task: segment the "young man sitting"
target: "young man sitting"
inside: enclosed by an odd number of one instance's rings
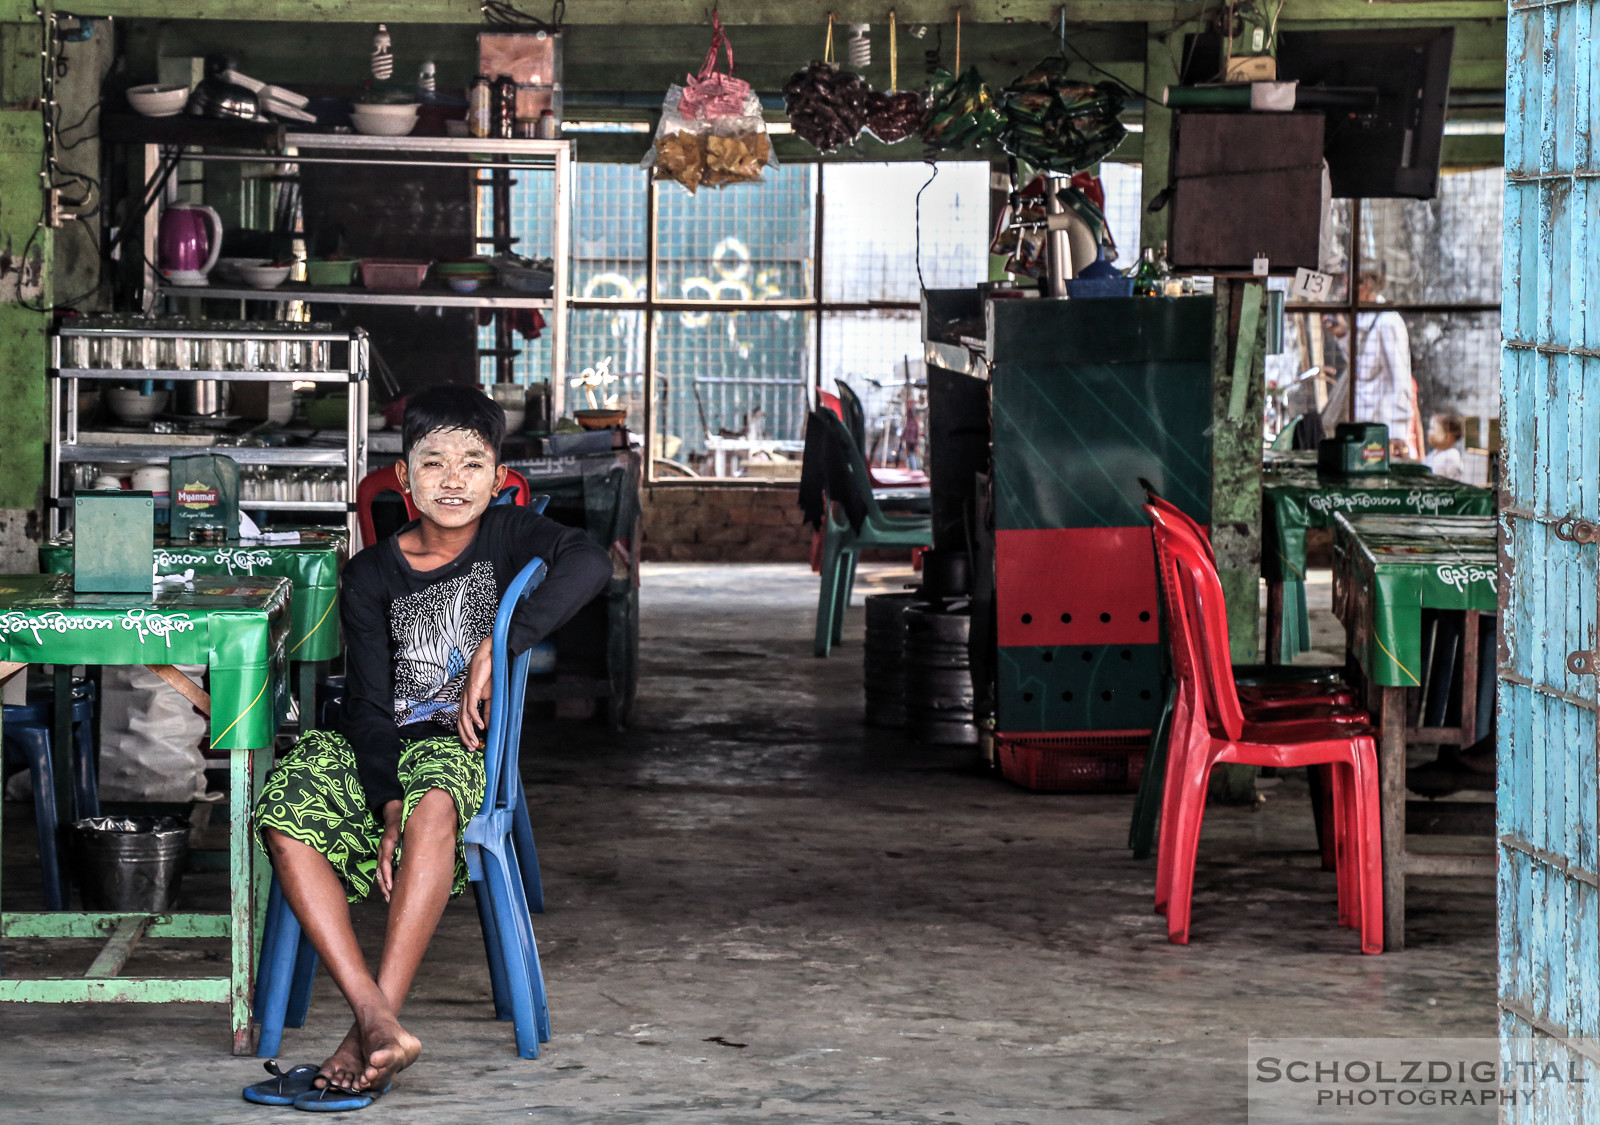
[[[422,1044],[399,1023],[400,1010],[448,898],[467,886],[462,834],[483,799],[485,775],[480,738],[491,702],[491,632],[502,593],[535,556],[548,563],[548,577],[516,610],[509,637],[513,653],[530,648],[571,618],[604,587],[613,570],[607,553],[584,534],[512,504],[489,506],[507,477],[497,458],[506,423],[502,409],[473,387],[443,386],[415,395],[405,411],[399,481],[420,517],[353,557],[341,579],[341,616],[347,650],[341,731],[311,731],[273,768],[253,814],[287,901],[352,1008],[355,1024],[315,1075],[313,1098],[354,1090],[360,1104],[386,1089],[394,1075],[417,1060]],[[376,885],[390,905],[381,965],[374,980],[357,942],[346,903],[363,899]]]

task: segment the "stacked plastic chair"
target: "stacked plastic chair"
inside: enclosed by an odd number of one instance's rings
[[[534,649],[510,657],[508,639],[510,623],[518,604],[541,584],[547,569],[542,559],[534,559],[514,578],[500,604],[493,629],[492,693],[489,722],[484,741],[486,786],[483,804],[465,829],[466,859],[482,926],[497,1018],[514,1022],[517,1053],[524,1058],[538,1058],[540,1044],[550,1040],[550,1025],[545,987],[530,912],[544,908],[536,851],[518,764],[526,686]],[[270,1057],[278,1054],[284,1028],[304,1026],[317,959],[274,876],[265,920],[256,997],[256,1015],[261,1028],[257,1056]]]
[[[864,549],[912,549],[932,545],[931,516],[894,516],[886,514],[875,494],[867,466],[844,423],[826,409],[812,412],[810,424],[829,427],[835,456],[845,457],[852,486],[866,508],[861,528],[853,528],[841,505],[829,498],[824,530],[824,545],[814,646],[814,655],[825,658],[833,645],[841,643],[844,614],[849,604],[859,552]]]
[[[6,760],[27,765],[32,787],[45,907],[48,911],[66,908],[67,890],[59,854],[59,816],[56,801],[52,732],[54,707],[50,692],[31,693],[27,704],[4,706],[0,719]],[[99,816],[96,764],[93,733],[93,684],[85,682],[74,686],[71,710],[73,737],[71,760],[73,788],[77,817]]]
[[[1338,679],[1337,670],[1328,667],[1254,664],[1234,664],[1232,670],[1243,703],[1251,718],[1262,719],[1271,711],[1291,718],[1318,717],[1314,714],[1289,714],[1294,709],[1320,705],[1347,707],[1353,702],[1353,693]],[[1163,710],[1152,736],[1130,825],[1129,844],[1135,859],[1147,859],[1154,843],[1157,811],[1161,804],[1177,681],[1168,672]],[[1162,498],[1148,482],[1141,480],[1149,505],[1189,532],[1202,548],[1210,565],[1215,566],[1215,558],[1205,530],[1174,504]],[[1313,771],[1313,798],[1319,842],[1324,838],[1323,798],[1327,793],[1322,771]],[[1330,833],[1324,866],[1334,869]]]
[[[1265,722],[1246,718],[1229,657],[1226,612],[1220,582],[1200,539],[1153,505],[1145,508],[1154,525],[1160,577],[1167,616],[1171,654],[1178,685],[1173,713],[1158,860],[1156,906],[1167,914],[1170,941],[1188,943],[1195,867],[1209,775],[1214,765],[1225,762],[1285,768],[1331,766],[1333,817],[1340,923],[1359,929],[1363,954],[1383,952],[1380,813],[1375,735],[1370,725],[1314,710],[1315,718],[1288,719],[1286,711]]]

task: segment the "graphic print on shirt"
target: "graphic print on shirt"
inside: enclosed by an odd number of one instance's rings
[[[469,661],[478,644],[491,635],[498,601],[493,564],[479,560],[464,574],[393,602],[390,617],[395,653],[394,680],[394,709],[397,726],[429,719],[452,727],[457,721]]]

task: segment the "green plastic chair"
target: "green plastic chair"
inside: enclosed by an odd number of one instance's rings
[[[846,456],[851,483],[866,504],[866,516],[859,531],[853,529],[841,506],[829,497],[824,528],[824,545],[814,647],[815,657],[827,657],[832,646],[841,643],[844,614],[849,604],[859,552],[863,549],[912,549],[932,545],[931,516],[892,516],[885,513],[874,495],[869,470],[846,425],[828,410],[813,412],[810,424],[829,426],[834,456]]]
[[[1287,421],[1271,444],[1271,449],[1275,451],[1290,451],[1294,449],[1294,442],[1297,431],[1305,416],[1299,413]]]

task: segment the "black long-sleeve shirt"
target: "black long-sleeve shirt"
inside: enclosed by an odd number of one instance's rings
[[[403,798],[397,771],[402,738],[435,737],[455,730],[472,654],[491,633],[500,600],[512,580],[535,556],[544,559],[550,569],[543,583],[517,607],[507,638],[513,654],[527,650],[565,623],[602,590],[613,572],[608,554],[584,533],[517,506],[492,506],[486,510],[471,544],[452,562],[431,571],[416,571],[401,552],[397,534],[364,549],[348,562],[341,579],[341,614],[346,646],[346,679],[341,730],[351,743],[368,807],[380,816],[384,803]]]

